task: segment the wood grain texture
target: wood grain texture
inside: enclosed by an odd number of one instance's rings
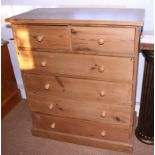
[[[32,117],[33,127],[36,128],[49,131],[55,131],[65,133],[69,133],[75,135],[90,137],[102,139],[114,140],[119,141],[125,142],[129,142],[130,134],[131,130],[129,126],[111,125],[113,124],[98,123],[91,121],[86,121],[78,119],[74,119],[62,117],[52,116],[36,113],[32,113]],[[106,133],[104,137],[101,134],[102,131],[105,131]],[[55,127],[53,128],[51,128],[51,124],[52,124],[55,123]]]
[[[30,114],[28,104],[24,104],[23,102],[20,102],[13,111],[2,120],[1,130],[2,134],[2,154],[16,155],[18,151],[21,152],[21,146],[22,148],[22,152],[28,155],[35,155],[37,150],[38,155],[45,155],[43,154],[50,155],[88,155],[153,155],[154,149],[154,145],[147,145],[141,142],[133,135],[134,142],[124,143],[106,140],[102,140],[98,139],[72,135],[70,134],[66,134],[55,132],[50,132],[43,130],[38,130],[33,129],[33,134],[30,133],[32,127]],[[131,151],[133,146],[133,153]],[[18,138],[16,137],[18,132]],[[11,142],[10,139],[14,139]],[[75,142],[77,144],[71,144]],[[102,148],[100,149],[94,147],[96,147]],[[13,144],[20,144],[20,148],[19,145]],[[34,136],[32,135],[36,135],[38,137]],[[130,153],[125,153],[130,151]],[[80,144],[82,145],[75,145]],[[55,140],[60,140],[58,141]]]
[[[2,68],[1,77],[2,81],[1,82],[1,100],[1,110],[2,108],[1,114],[2,118],[9,112],[13,109],[13,108],[21,99],[20,92],[17,87],[16,79],[15,78],[11,61],[8,48],[7,46],[8,42],[4,41],[2,45],[1,43],[1,70]]]
[[[6,102],[4,101],[8,99],[11,94],[12,93],[17,90],[17,86],[16,81],[14,74],[12,65],[9,52],[7,44],[8,44],[8,42],[4,42],[3,46],[2,44],[1,47],[1,56],[2,74],[1,76],[2,80],[2,84],[1,82],[2,86],[1,88],[2,92],[2,105],[3,103],[4,102]]]
[[[14,90],[7,98],[7,99],[2,102],[1,109],[1,118],[3,118],[16,106],[19,102],[20,100],[21,102],[21,97],[20,92],[17,88],[17,90]]]
[[[122,142],[118,142],[106,140],[102,140],[88,137],[80,136],[69,134],[57,132],[55,132],[33,128],[32,130],[32,134],[35,136],[43,137],[45,138],[49,138],[57,140],[62,141],[73,143],[89,146],[91,146],[104,149],[109,149],[111,150],[124,152],[131,153],[133,150],[133,146],[131,142],[127,143]],[[117,153],[118,155],[118,152]]]
[[[26,73],[33,73],[47,75],[53,75],[66,76],[78,78],[78,77],[83,78],[93,79],[100,80],[108,81],[121,82],[132,82],[133,72],[133,65],[134,59],[130,58],[113,57],[103,56],[85,55],[77,54],[79,55],[73,54],[53,53],[43,52],[25,51],[21,51],[18,56],[21,70]],[[46,66],[42,68],[41,63],[42,61],[46,61]],[[99,69],[103,67],[103,71]]]
[[[33,10],[32,10],[28,12],[9,18],[5,20],[7,22],[19,24],[25,24],[32,23],[39,24],[37,23],[46,24],[54,24],[52,23],[59,24],[105,24],[109,25],[113,24],[118,25],[126,25],[139,26],[143,26],[144,18],[144,10],[142,9],[130,9],[124,8],[126,9],[114,8],[45,8],[41,8]]]
[[[20,47],[38,49],[45,49],[47,48],[53,50],[70,50],[70,44],[69,39],[68,30],[67,26],[42,26],[24,25],[13,25],[14,36],[16,39],[16,43],[18,48]]]
[[[135,36],[135,45],[134,49],[135,53],[135,57],[133,67],[134,65],[133,74],[133,83],[132,87],[133,85],[132,90],[132,104],[133,102],[132,111],[133,115],[132,116],[131,122],[133,122],[134,116],[135,106],[136,100],[136,96],[137,82],[138,65],[138,54],[140,39],[141,29],[140,27],[136,27]]]
[[[88,101],[92,101],[95,103],[117,105],[131,106],[131,91],[132,85],[128,84],[111,83],[99,81],[89,80],[75,79],[71,78],[55,77],[51,77],[36,75],[24,74],[23,79],[24,77],[25,85],[28,94],[35,94],[41,96],[45,96],[45,97],[50,95],[54,97],[54,96],[58,98],[60,97],[65,99],[67,97],[72,100],[76,100],[80,102]],[[45,89],[45,84],[49,84],[49,88]],[[102,96],[101,92],[104,91],[105,94]]]
[[[149,50],[153,51],[154,49],[154,32],[152,31],[143,31],[140,39],[140,50],[143,51],[141,50],[151,51]]]
[[[142,43],[140,45],[140,49],[143,50],[154,50],[154,44]]]
[[[79,52],[84,51],[92,53],[96,52],[97,53],[101,53],[118,56],[119,55],[129,56],[133,56],[134,54],[134,47],[135,29],[133,28],[122,28],[116,27],[118,28],[112,27],[82,27],[78,26],[80,27],[71,27],[71,31],[72,33],[71,38],[72,36],[72,41],[73,51],[75,51]],[[103,41],[103,43],[98,42],[102,39]]]
[[[144,11],[141,9],[87,9],[63,9],[37,9],[5,20],[14,24],[14,33],[18,56],[25,83],[30,109],[32,110],[33,128],[33,134],[61,140],[69,141],[96,146],[111,148],[117,150],[132,150],[132,137],[134,105],[136,88],[137,65],[140,31],[143,24]],[[25,32],[26,36],[22,37]],[[121,141],[126,143],[119,143]]]
[[[88,101],[82,101],[70,99],[70,97],[60,97],[52,95],[45,96],[41,96],[28,93],[28,102],[29,106],[32,111],[37,112],[48,114],[52,114],[52,115],[64,117],[81,119],[86,120],[92,120],[97,122],[117,124],[124,125],[131,125],[130,122],[131,122],[130,118],[132,114],[131,112],[131,108],[130,107],[107,104],[105,104],[99,103],[87,100]]]

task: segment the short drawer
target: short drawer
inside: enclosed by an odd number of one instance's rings
[[[116,83],[99,81],[91,80],[77,79],[60,77],[52,76],[50,76],[52,77],[29,74],[24,74],[23,76],[26,89],[27,93],[35,94],[41,96],[45,96],[49,95],[53,96],[57,96],[57,98],[63,98],[67,97],[72,100],[77,100],[82,102],[87,101],[89,102],[93,100],[94,104],[98,102],[98,103],[107,104],[105,103],[116,105],[116,104],[121,105],[131,105],[131,101],[132,85],[128,83]]]
[[[21,51],[19,55],[19,60],[21,69],[25,72],[30,73],[34,73],[46,75],[56,75],[61,76],[61,75],[69,77],[77,77],[90,79],[94,79],[107,81],[130,82],[132,81],[133,75],[133,65],[134,59],[132,58],[111,57],[105,56],[82,55],[80,54],[63,54],[53,53],[41,52]]]
[[[134,47],[135,29],[133,28],[124,28],[116,27],[118,28],[110,27],[73,27],[71,28],[72,36],[72,41],[73,51],[77,52],[81,52],[98,54],[122,56],[133,56],[134,54]]]
[[[131,132],[131,128],[128,126],[123,126],[108,124],[101,123],[97,123],[93,121],[88,121],[77,119],[66,118],[53,116],[40,114],[36,113],[32,113],[33,128],[46,130],[48,131],[52,131],[66,133],[82,136],[90,137],[94,138],[103,139],[120,141],[124,142],[128,142],[130,138]]]
[[[14,35],[17,47],[21,48],[30,49],[40,50],[43,49],[56,50],[54,51],[60,50],[64,50],[62,51],[69,50],[70,48],[70,41],[69,37],[68,30],[67,26],[41,26],[23,25],[13,25],[13,27]]]
[[[61,96],[61,94],[58,98],[58,95],[48,95],[44,96],[32,94],[28,93],[28,101],[30,109],[34,112],[38,112],[46,114],[51,114],[55,116],[74,118],[99,122],[106,123],[118,124],[123,125],[132,125],[131,118],[131,107],[127,106],[123,106],[108,104],[103,104],[98,102],[94,102],[89,100],[88,101],[84,100],[84,101],[75,100],[70,97]]]

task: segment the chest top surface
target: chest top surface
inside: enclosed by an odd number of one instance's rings
[[[144,16],[144,10],[142,9],[113,8],[38,8],[18,15],[6,19],[6,22],[9,22],[15,24],[39,23],[46,24],[95,24],[120,25],[139,26],[143,26]]]
[[[148,50],[154,51],[154,32],[146,32],[144,31],[141,37],[140,44],[140,49],[143,50],[147,50],[150,51]]]

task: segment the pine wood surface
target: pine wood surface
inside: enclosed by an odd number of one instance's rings
[[[87,51],[99,53],[107,53],[113,55],[120,55],[129,56],[134,55],[134,41],[135,35],[134,37],[135,31],[135,29],[134,28],[110,27],[82,27],[78,26],[80,27],[71,27],[71,32],[73,51]],[[103,43],[98,42],[102,39],[103,41]]]
[[[15,155],[19,154],[33,155],[37,153],[37,155],[50,154],[58,155],[62,154],[71,155],[104,155],[102,154],[109,155],[153,155],[154,149],[154,145],[147,145],[141,142],[137,139],[133,132],[134,141],[132,145],[131,141],[129,144],[124,143],[120,143],[112,141],[94,139],[92,142],[92,138],[83,138],[80,136],[76,136],[73,140],[73,136],[69,134],[67,135],[62,133],[52,132],[53,134],[50,132],[39,130],[33,132],[33,134],[46,137],[47,138],[40,138],[32,135],[31,130],[32,127],[30,111],[28,107],[28,104],[22,101],[2,120],[1,129],[2,136],[1,137],[2,141],[1,146],[1,150],[3,155]],[[69,143],[61,141],[55,141],[60,139],[62,136],[64,141],[73,142]],[[75,142],[80,144],[82,145],[76,145]],[[132,148],[133,144],[133,151],[131,152]],[[18,132],[18,138],[16,137]],[[88,147],[88,141],[90,145]],[[125,153],[129,151],[131,153]],[[51,137],[52,139],[49,139]],[[51,140],[55,139],[57,140]]]
[[[114,140],[119,141],[128,142],[130,137],[131,128],[128,126],[112,125],[111,123],[110,125],[105,123],[96,123],[92,121],[88,121],[84,120],[76,119],[62,117],[45,115],[45,114],[32,113],[33,128],[41,129],[49,131],[55,131],[65,133],[69,133],[73,135],[76,135],[90,137],[102,139]],[[104,130],[105,134],[103,137],[101,134]],[[54,123],[55,124],[54,127],[52,127],[50,126]]]
[[[109,25],[113,24],[118,25],[126,25],[139,26],[143,26],[144,14],[144,10],[142,9],[136,9],[124,8],[126,9],[118,8],[39,8],[34,10],[6,19],[6,22],[15,23],[20,23],[24,24],[28,23],[32,23],[39,24],[37,23],[48,24],[54,24],[52,23],[61,24],[105,24]]]
[[[122,84],[118,83],[107,82],[90,80],[76,79],[72,78],[68,78],[49,76],[51,77],[29,74],[24,74],[24,79],[28,94],[31,93],[35,94],[39,96],[43,96],[54,95],[62,97],[62,98],[66,96],[67,97],[74,99],[74,98],[78,100],[85,101],[89,100],[87,101],[99,102],[103,104],[111,104],[120,105],[131,106],[131,91],[132,85],[127,83]],[[46,87],[47,83],[49,86],[48,90]]]
[[[48,75],[70,76],[71,77],[92,79],[108,81],[117,82],[127,82],[131,83],[132,82],[133,74],[133,65],[134,59],[132,58],[112,57],[104,56],[84,55],[78,54],[79,55],[73,54],[55,53],[28,51],[21,51],[18,56],[21,70],[26,73],[32,73]],[[46,64],[43,68],[42,63],[42,62],[46,62]]]
[[[134,104],[136,89],[136,83],[139,41],[141,30],[141,26],[143,26],[143,9],[37,9],[5,20],[13,23],[15,40],[20,67],[23,73],[24,81],[26,88],[30,108],[32,111],[33,127],[32,131],[34,135],[42,136],[56,139],[75,142],[89,145],[114,149],[121,151],[132,151],[132,137],[134,110]],[[106,139],[103,143],[99,140],[104,138]],[[105,117],[102,123],[102,120],[101,115]],[[97,139],[93,141],[90,137]],[[111,139],[111,142],[106,141]],[[120,143],[121,140],[125,143]]]
[[[28,93],[28,100],[29,106],[32,111],[37,112],[48,114],[53,114],[51,115],[58,116],[71,118],[75,118],[83,120],[92,120],[97,122],[113,124],[128,125],[130,125],[134,122],[131,122],[131,109],[130,107],[106,104],[98,103],[96,103],[92,101],[86,100],[88,101],[83,101],[79,99],[75,100],[75,98],[67,97],[60,97],[52,95],[45,96],[41,96]]]
[[[67,26],[42,26],[24,25],[14,25],[13,27],[14,35],[15,39],[16,37],[16,42],[18,47],[31,48],[31,47],[36,48],[41,48],[46,49],[44,48],[49,48],[52,50],[69,50],[70,46],[70,40]]]

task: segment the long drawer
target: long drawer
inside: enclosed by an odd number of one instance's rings
[[[119,141],[128,142],[130,137],[131,132],[131,128],[128,126],[124,126],[101,123],[97,123],[93,121],[86,121],[78,119],[74,119],[62,117],[59,117],[47,115],[35,113],[32,113],[33,128],[41,129],[49,131],[59,132],[72,134],[76,135],[89,137],[102,139],[113,140]]]
[[[60,51],[58,50],[66,51],[70,50],[70,40],[68,31],[69,31],[67,26],[44,26],[26,25],[13,25],[14,35],[16,39],[16,43],[17,47],[22,48],[34,49],[38,50],[42,49]]]
[[[95,105],[95,103],[109,104],[114,105],[126,105],[130,106],[131,104],[131,99],[132,85],[128,83],[117,83],[98,81],[91,80],[77,79],[60,77],[50,76],[52,77],[29,74],[24,74],[23,76],[27,93],[35,94],[41,96],[48,96],[46,95],[56,96],[59,98],[64,98],[68,97],[71,99],[77,100],[80,102],[88,101],[86,102],[93,101]]]
[[[55,116],[59,116],[63,117],[74,118],[85,120],[92,120],[97,122],[117,124],[128,125],[132,125],[131,118],[131,107],[114,105],[109,104],[95,103],[92,101],[81,101],[75,100],[69,97],[59,97],[55,95],[50,96],[52,95],[41,96],[28,93],[28,101],[31,111],[38,112],[46,114],[51,114]]]
[[[25,72],[30,73],[34,73],[46,75],[63,75],[73,77],[79,77],[91,79],[95,79],[107,81],[127,82],[131,82],[133,77],[133,65],[134,59],[130,58],[110,57],[106,56],[80,55],[82,54],[65,54],[53,53],[41,52],[21,51],[19,55],[20,68]]]
[[[92,53],[99,54],[109,55],[122,56],[133,56],[134,54],[134,47],[135,29],[133,28],[110,27],[83,27],[77,26],[71,28],[72,36],[71,34],[72,40],[73,51],[78,52]]]

